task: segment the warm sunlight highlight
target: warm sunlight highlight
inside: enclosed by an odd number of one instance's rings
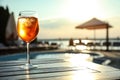
[[[96,17],[102,17],[102,13],[100,8],[100,4],[99,4],[98,0],[66,0],[66,4],[64,9],[63,12],[63,16],[65,16],[65,17],[70,19],[74,21],[84,20],[89,18]]]
[[[30,73],[29,69],[26,69],[26,80],[30,80]]]
[[[88,65],[84,63],[86,62],[84,61],[89,60],[90,56],[91,55],[85,54],[81,54],[77,55],[75,54],[71,54],[71,58],[70,56],[69,60],[72,66],[80,67],[79,66],[81,65],[79,64]]]
[[[79,69],[80,70],[74,71],[70,74],[72,74],[71,80],[94,80],[95,77],[98,77],[94,75],[91,73],[91,70],[84,66],[89,66],[90,64],[87,63],[89,62],[85,62],[90,60],[90,55],[86,54],[76,54],[78,55],[74,54],[71,54],[71,57],[69,58],[70,64],[71,65]],[[95,66],[93,66],[93,67],[94,67]],[[82,70],[81,71],[81,69],[82,69]],[[91,65],[91,66],[92,66],[92,65]]]
[[[95,75],[94,75],[87,71],[83,71],[79,70],[74,72],[73,73],[72,80],[94,80],[95,79]]]

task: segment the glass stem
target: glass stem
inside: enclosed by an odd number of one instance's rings
[[[27,64],[30,64],[30,54],[29,47],[29,43],[27,43]]]

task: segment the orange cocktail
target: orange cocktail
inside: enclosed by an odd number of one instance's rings
[[[34,11],[21,11],[19,14],[19,16],[17,24],[17,29],[18,35],[21,39],[27,43],[27,64],[25,66],[21,66],[26,69],[26,68],[29,69],[34,68],[34,64],[33,66],[30,62],[30,55],[29,46],[30,42],[34,40],[36,37],[39,31],[39,28],[38,19],[36,15],[36,12]]]
[[[36,37],[39,31],[38,20],[37,18],[33,17],[21,17],[17,19],[19,20],[18,21],[17,28],[18,34],[21,39],[26,42],[30,42],[34,40]]]

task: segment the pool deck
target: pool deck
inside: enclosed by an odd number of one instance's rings
[[[120,69],[115,68],[108,66],[98,64],[86,61],[77,61],[77,63],[74,63],[69,60],[69,59],[70,58],[66,59],[61,58],[63,59],[57,57],[57,58],[52,59],[54,58],[38,59],[32,59],[31,62],[33,65],[37,65],[37,67],[32,69],[24,69],[20,67],[26,63],[27,62],[19,60],[15,61],[1,61],[0,64],[0,80],[119,80],[120,78]],[[59,51],[63,51],[64,53],[64,50],[56,50]]]

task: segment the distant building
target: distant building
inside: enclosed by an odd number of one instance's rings
[[[5,44],[3,45],[8,46],[15,45],[15,41],[19,39],[18,38],[17,34],[15,21],[14,17],[14,13],[12,12],[13,13],[9,13],[9,10],[7,6],[5,10],[4,7],[0,6],[0,43]]]

